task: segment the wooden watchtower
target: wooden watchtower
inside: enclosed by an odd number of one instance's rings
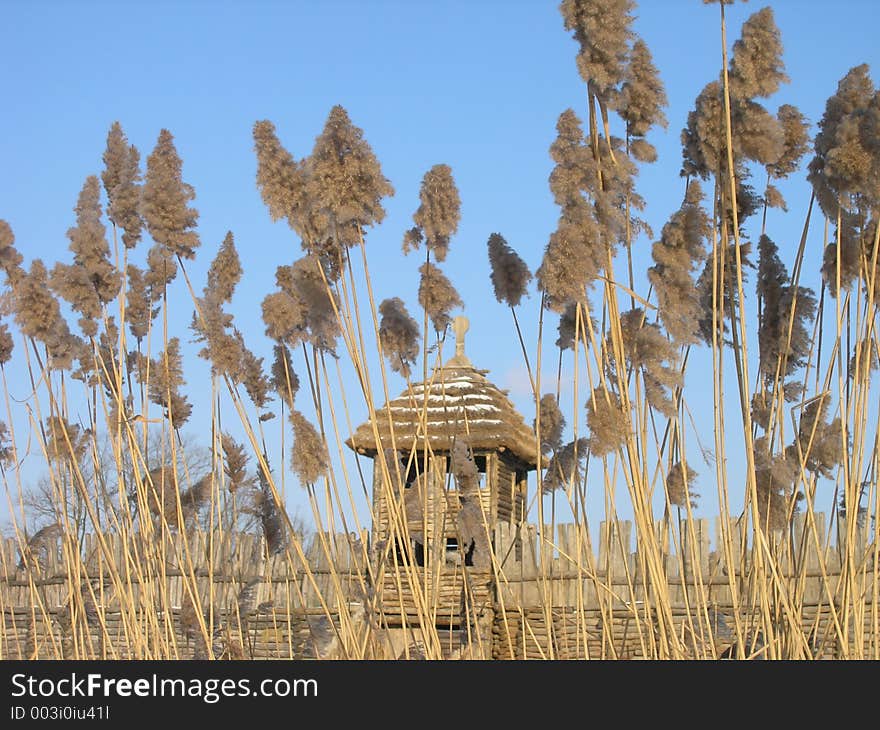
[[[427,381],[417,383],[377,411],[374,418],[359,426],[346,443],[350,448],[373,459],[372,544],[374,557],[381,566],[384,614],[389,623],[398,619],[401,626],[415,628],[428,610],[435,617],[438,630],[463,630],[468,621],[473,626],[491,614],[493,606],[491,541],[498,523],[520,523],[526,509],[528,472],[537,468],[536,434],[515,409],[506,393],[486,378],[487,371],[476,368],[465,355],[464,338],[469,326],[466,317],[456,317],[453,328],[456,336],[456,355],[435,369]],[[479,473],[479,487],[468,495],[461,494],[452,473],[452,453],[456,442],[466,445]]]

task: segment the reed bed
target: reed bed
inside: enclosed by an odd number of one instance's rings
[[[654,233],[641,215],[637,170],[656,161],[650,130],[667,124],[665,89],[647,46],[634,30],[631,0],[563,0],[561,19],[575,40],[586,95],[559,115],[549,185],[560,215],[535,272],[498,232],[486,241],[493,297],[513,313],[506,335],[519,341],[533,396],[526,422],[533,473],[526,493],[504,497],[510,518],[499,519],[485,488],[490,472],[517,481],[475,444],[472,423],[455,432],[451,448],[435,448],[430,393],[447,388],[441,365],[463,361],[464,324],[453,320],[462,300],[443,268],[458,229],[461,203],[451,167],[440,163],[425,173],[401,255],[420,278],[417,303],[373,289],[369,232],[384,222],[383,200],[395,192],[363,134],[342,106],[333,107],[308,157],[294,158],[269,119],[253,124],[258,188],[272,220],[288,222],[302,255],[277,267],[275,288],[260,303],[265,332],[240,331],[230,307],[243,270],[233,231],[209,254],[197,231],[198,215],[171,132],[163,129],[145,162],[117,122],[109,128],[101,176],[87,177],[76,205],[68,263],[24,262],[9,224],[0,220],[0,261],[5,277],[0,349],[6,412],[0,455],[11,530],[0,552],[0,658],[626,659],[880,659],[878,527],[877,268],[880,204],[877,92],[864,65],[851,69],[830,94],[817,134],[793,105],[768,106],[786,78],[780,32],[769,7],[751,14],[729,52],[724,2],[718,5],[720,65],[696,100],[682,131],[681,203]],[[795,247],[778,244],[766,211],[785,207],[778,181],[805,174],[813,190]],[[194,337],[212,373],[210,405],[188,400],[183,339]],[[402,379],[414,422],[383,441],[378,415]],[[652,243],[646,290],[639,291],[631,247],[642,236]],[[23,402],[13,400],[5,379],[11,364],[27,373],[32,392]],[[347,443],[362,412],[376,450],[361,456]],[[305,490],[312,531],[287,507],[290,489]],[[187,268],[196,256],[212,256],[205,282],[194,281]],[[37,457],[45,474],[37,487],[25,482],[22,465]],[[696,428],[693,410],[710,411],[712,435]],[[718,504],[713,522],[694,514],[700,500]],[[520,325],[525,307],[537,309],[534,336]],[[205,437],[202,445],[182,436],[186,424]],[[804,285],[820,271],[819,291]]]

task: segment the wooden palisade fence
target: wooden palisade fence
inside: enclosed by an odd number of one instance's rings
[[[268,558],[261,537],[225,534],[222,539],[169,535],[163,545],[142,545],[137,538],[106,537],[102,546],[89,534],[79,546],[51,544],[38,555],[22,556],[17,540],[0,542],[0,658],[185,658],[207,656],[231,658],[396,658],[434,647],[434,656],[480,656],[500,659],[697,657],[880,658],[877,541],[863,528],[850,538],[827,539],[824,514],[797,515],[789,532],[764,534],[761,567],[770,579],[755,580],[755,535],[736,522],[711,526],[708,519],[656,524],[666,584],[652,586],[629,522],[602,522],[597,541],[580,525],[548,526],[497,524],[491,571],[450,564],[430,570],[367,559],[369,534],[317,534],[303,556],[293,551]],[[393,589],[407,584],[423,598],[407,607]],[[418,618],[432,611],[433,645]],[[443,614],[449,604],[455,606],[444,623]]]

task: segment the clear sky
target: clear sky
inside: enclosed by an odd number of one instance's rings
[[[146,159],[162,127],[171,130],[183,162],[183,178],[195,187],[202,249],[188,269],[197,289],[227,229],[234,232],[245,273],[233,304],[237,324],[257,354],[271,356],[271,344],[263,333],[259,302],[274,286],[274,269],[302,255],[298,241],[284,222],[272,223],[257,191],[251,126],[261,118],[273,121],[284,144],[297,158],[308,154],[333,104],[344,106],[375,152],[397,194],[386,201],[387,220],[367,236],[376,299],[400,295],[415,312],[419,261],[401,256],[400,239],[417,207],[420,178],[434,163],[450,164],[462,199],[462,221],[444,268],[462,295],[471,324],[467,353],[499,386],[507,388],[530,422],[528,387],[509,311],[492,297],[485,243],[490,233],[499,231],[535,271],[558,215],[546,184],[552,165],[548,152],[558,115],[569,106],[586,118],[586,89],[575,68],[576,44],[564,29],[557,3],[532,0],[316,1],[47,2],[0,0],[0,99],[0,216],[11,224],[24,259],[69,260],[67,230],[74,222],[73,207],[86,175],[100,174],[107,130],[116,119]],[[698,92],[720,72],[719,9],[696,0],[642,0],[634,27],[651,49],[669,96],[668,127],[649,136],[660,152],[659,162],[643,167],[637,189],[647,201],[646,217],[656,234],[681,201],[679,134]],[[793,102],[815,125],[838,81],[853,65],[868,63],[876,80],[878,9],[873,0],[740,2],[728,9],[730,45],[747,16],[769,3],[781,30],[790,82],[766,104],[772,109]],[[810,194],[802,172],[782,186],[791,212],[771,212],[768,225],[787,262],[793,257]],[[205,411],[210,394],[206,364],[190,355],[185,366],[191,400]],[[192,305],[180,279],[173,286],[171,311],[179,317],[174,331],[187,341]],[[805,284],[817,286],[822,247],[822,225],[812,226]],[[535,342],[538,301],[535,290],[520,312],[527,341]],[[11,395],[20,399],[28,395],[18,349],[9,377]],[[639,277],[650,263],[650,241],[642,237],[635,245]],[[557,317],[550,315],[544,351],[551,354]],[[349,404],[355,426],[366,412],[356,401]],[[689,379],[699,402],[700,366]],[[717,513],[710,489],[704,512]],[[396,375],[390,383],[393,396],[403,387]],[[190,427],[201,436],[207,424]],[[292,507],[302,502],[293,491]]]

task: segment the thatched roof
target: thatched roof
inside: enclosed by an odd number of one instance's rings
[[[368,421],[359,426],[345,444],[361,453],[375,455],[378,450],[392,447],[391,431],[393,426],[396,447],[399,451],[424,450],[427,443],[434,452],[450,452],[455,437],[464,438],[473,450],[509,450],[532,469],[536,466],[536,435],[516,410],[505,392],[485,378],[486,371],[475,368],[463,354],[463,343],[457,342],[457,354],[443,366],[436,369],[428,382],[416,384],[376,412],[376,423],[381,446],[377,442],[372,424]]]

